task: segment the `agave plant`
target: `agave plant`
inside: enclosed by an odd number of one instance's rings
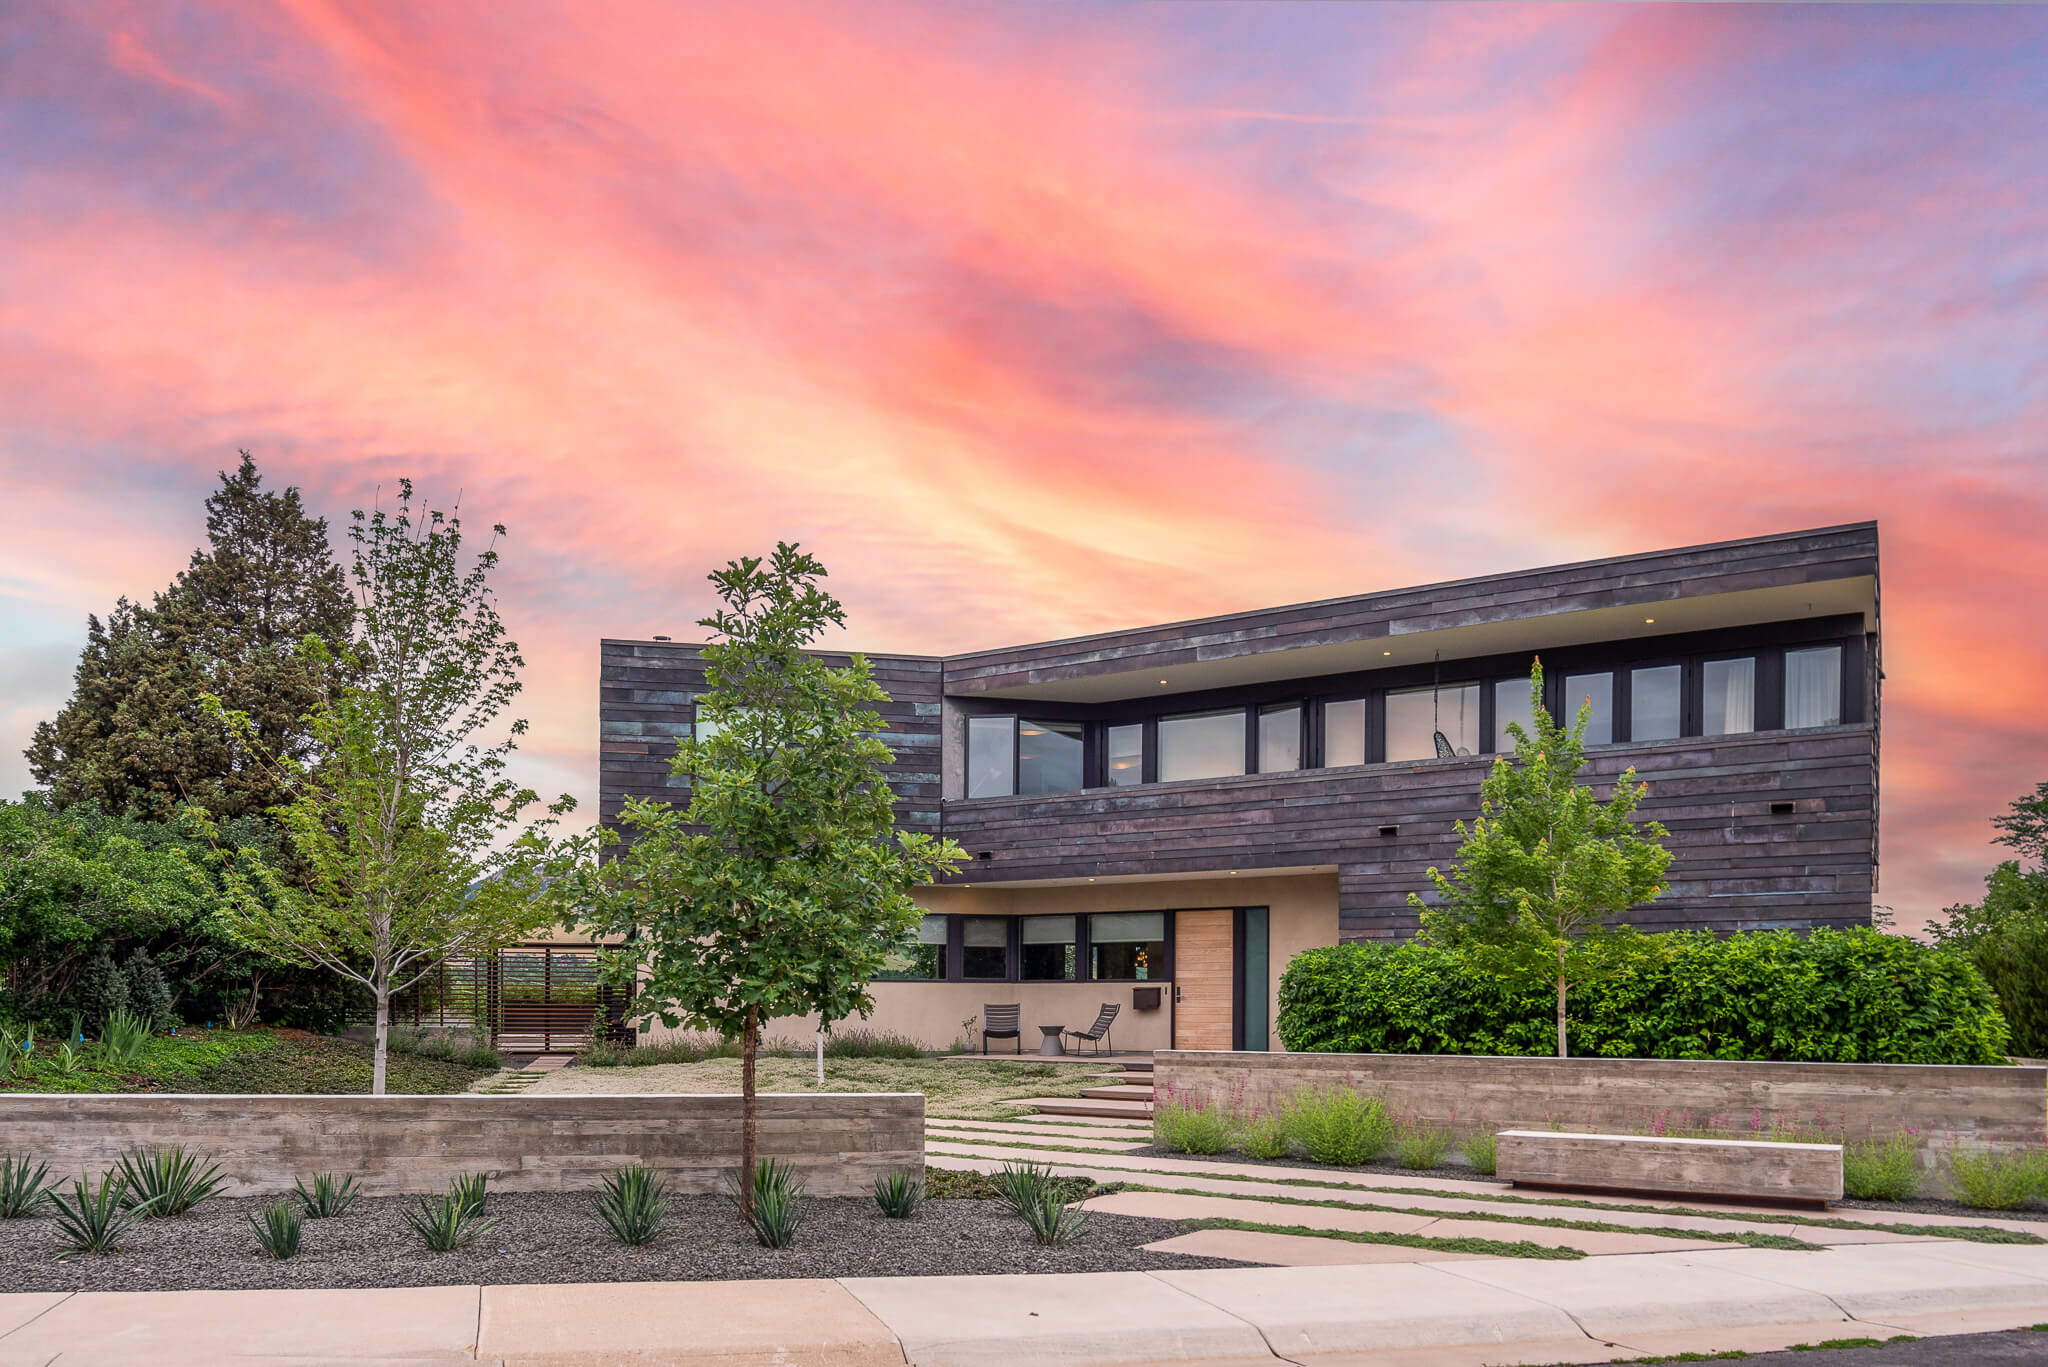
[[[33,1164],[28,1154],[16,1155],[0,1155],[0,1219],[26,1218],[34,1213],[57,1187],[57,1183],[48,1179],[47,1165],[39,1162]]]
[[[1014,1213],[1029,1218],[1029,1212],[1040,1204],[1046,1194],[1055,1189],[1056,1180],[1050,1167],[1028,1162],[1020,1164],[1005,1162],[992,1180],[1000,1200]]]
[[[308,1217],[318,1219],[341,1217],[360,1195],[354,1177],[338,1180],[333,1173],[314,1174],[312,1187],[308,1189],[302,1179],[295,1181],[295,1191]]]
[[[1021,1212],[1038,1243],[1047,1247],[1062,1247],[1079,1236],[1087,1220],[1087,1212],[1077,1204],[1064,1201],[1056,1188],[1049,1186],[1040,1192],[1035,1200]]]
[[[134,1151],[120,1158],[120,1173],[129,1189],[131,1203],[147,1204],[150,1217],[175,1217],[183,1214],[219,1194],[225,1180],[217,1165],[209,1164],[202,1172],[198,1155],[188,1155],[181,1146],[147,1151]]]
[[[801,1223],[804,1184],[795,1177],[794,1169],[774,1158],[756,1164],[751,1209],[744,1213],[745,1220],[763,1246],[778,1249],[789,1245]],[[732,1199],[739,1205],[740,1184],[736,1179],[731,1192]]]
[[[620,1168],[605,1180],[602,1190],[595,1199],[597,1212],[618,1239],[629,1246],[645,1246],[658,1237],[665,1222],[668,1208],[664,1178],[644,1165]]]
[[[495,1226],[496,1220],[483,1217],[453,1190],[437,1199],[421,1198],[416,1206],[400,1208],[404,1217],[413,1230],[419,1234],[431,1252],[446,1252],[465,1247]]]
[[[471,1215],[482,1215],[485,1211],[488,1199],[488,1175],[484,1173],[461,1174],[451,1181],[451,1193]]]
[[[122,1235],[152,1213],[153,1198],[133,1201],[126,1180],[112,1171],[106,1172],[96,1188],[87,1176],[74,1179],[70,1200],[57,1190],[48,1195],[60,1231],[71,1247],[81,1253],[104,1254],[115,1250]]]
[[[924,1199],[924,1182],[914,1171],[904,1169],[885,1174],[877,1178],[873,1188],[874,1197],[885,1216],[894,1219],[909,1218]]]
[[[247,1217],[262,1249],[271,1259],[282,1260],[295,1256],[300,1247],[303,1216],[301,1210],[280,1199],[265,1206],[260,1220],[254,1213]]]

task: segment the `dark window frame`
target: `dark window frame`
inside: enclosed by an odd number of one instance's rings
[[[1175,962],[1175,928],[1178,909],[1144,907],[1108,912],[990,914],[974,913],[926,913],[945,915],[948,924],[944,958],[945,976],[931,979],[913,978],[877,979],[894,983],[922,984],[945,983],[953,985],[1003,982],[1025,984],[1090,983],[1147,985],[1171,981]],[[1158,912],[1164,915],[1164,971],[1150,978],[1095,978],[1089,975],[1091,963],[1090,916],[1145,913]],[[1075,947],[1076,976],[1068,979],[1026,979],[1021,976],[1021,921],[1031,915],[1068,915],[1076,916]],[[964,922],[969,918],[1007,920],[1006,977],[967,977],[964,973]]]

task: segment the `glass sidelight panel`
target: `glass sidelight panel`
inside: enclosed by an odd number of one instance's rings
[[[1146,980],[1159,977],[1164,968],[1166,952],[1166,916],[1163,912],[1095,914],[1089,917],[1089,943],[1090,977],[1099,980],[1131,979]]]
[[[1702,667],[1702,734],[1709,736],[1746,733],[1754,730],[1755,660],[1751,657],[1706,661]]]
[[[1031,916],[1020,919],[1020,977],[1025,980],[1042,981],[1071,981],[1075,973],[1076,935],[1077,917],[1068,916]]]
[[[1637,741],[1678,738],[1681,734],[1681,697],[1682,667],[1677,665],[1638,668],[1632,671],[1630,690],[1630,737]]]
[[[1268,907],[1252,907],[1243,912],[1243,997],[1239,1019],[1242,1023],[1242,1049],[1249,1051],[1267,1051],[1270,1041],[1270,995],[1269,916]]]

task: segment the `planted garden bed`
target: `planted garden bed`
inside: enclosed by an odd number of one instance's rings
[[[176,1218],[141,1221],[109,1255],[71,1254],[48,1210],[34,1218],[0,1221],[0,1284],[17,1291],[368,1287],[618,1281],[1078,1272],[1236,1266],[1219,1260],[1147,1252],[1140,1246],[1185,1232],[1180,1222],[1092,1213],[1078,1238],[1063,1247],[1040,1247],[1023,1221],[990,1199],[928,1199],[907,1219],[888,1219],[870,1198],[809,1198],[795,1239],[784,1249],[765,1248],[736,1218],[733,1203],[721,1196],[675,1197],[662,1238],[645,1248],[620,1244],[596,1213],[589,1193],[493,1193],[486,1212],[497,1224],[467,1249],[430,1253],[403,1214],[418,1198],[363,1198],[337,1219],[306,1220],[297,1256],[281,1261],[264,1256],[248,1220],[270,1204],[265,1200],[216,1198]]]

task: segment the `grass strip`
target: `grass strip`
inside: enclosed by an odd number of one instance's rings
[[[1149,1177],[1188,1177],[1211,1180],[1479,1201],[1501,1204],[1672,1215],[1843,1230],[1872,1230],[1918,1237],[2001,1245],[2040,1245],[2048,1241],[2031,1233],[1992,1226],[1919,1225],[1902,1222],[1868,1222],[1776,1211],[1761,1217],[1742,1212],[1597,1201],[1565,1197],[1549,1198],[1526,1197],[1494,1192],[1449,1193],[1432,1189],[1372,1186],[1364,1183],[1308,1178],[1253,1177],[1195,1170],[1123,1169],[1101,1164],[1068,1163],[1073,1167],[1144,1174]],[[1107,1157],[1101,1150],[1071,1150]]]
[[[1259,1201],[1276,1204],[1346,1210],[1369,1210],[1454,1220],[1484,1221],[1589,1232],[1645,1235],[1717,1243],[1740,1243],[1753,1247],[1793,1251],[1825,1252],[1825,1247],[1782,1235],[1756,1232],[1721,1233],[1672,1227],[1639,1227],[1598,1221],[1405,1207],[1369,1202],[1243,1195],[1149,1186],[1143,1183],[1127,1183],[1126,1190]]]
[[[1521,1241],[1512,1242],[1472,1237],[1445,1238],[1414,1235],[1322,1229],[1300,1226],[1278,1225],[1219,1217],[1180,1221],[1187,1228],[1197,1230],[1218,1229],[1331,1239],[1367,1244],[1400,1246],[1435,1251],[1548,1260],[1583,1260],[1587,1255],[1580,1250]]]
[[[1758,1355],[1744,1350],[1725,1350],[1717,1352],[1692,1352],[1616,1360],[1631,1367],[1648,1367],[1653,1364],[1665,1364],[1744,1360]],[[1824,1340],[1816,1343],[1788,1345],[1784,1352],[1828,1351],[1854,1348],[1881,1347],[1889,1344],[1919,1341],[1912,1335],[1896,1335],[1883,1340],[1867,1337]]]

